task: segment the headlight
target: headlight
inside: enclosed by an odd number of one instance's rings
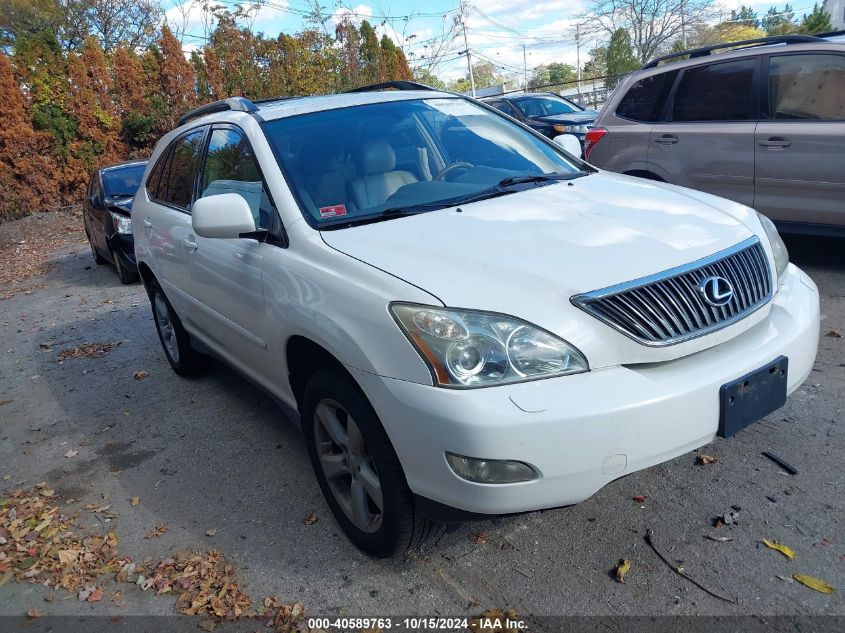
[[[557,132],[561,133],[565,133],[572,130],[571,126],[570,126],[563,124],[553,124],[553,129]]]
[[[769,240],[774,258],[777,277],[779,280],[785,271],[789,262],[789,256],[787,248],[777,230],[773,222],[766,216],[758,212],[758,217]]]
[[[588,364],[581,352],[560,338],[516,318],[498,314],[476,311],[446,309],[416,305],[392,304],[390,308],[401,328],[432,370],[438,385],[453,387],[481,387],[584,372],[589,370]]]
[[[131,218],[112,212],[110,212],[114,229],[117,233],[126,234],[132,234],[132,225]]]

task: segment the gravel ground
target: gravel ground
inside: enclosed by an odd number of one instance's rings
[[[521,615],[845,615],[845,459],[845,340],[825,333],[845,333],[845,241],[801,238],[788,241],[794,260],[814,278],[822,293],[822,337],[815,371],[782,409],[730,439],[719,440],[699,451],[719,458],[713,465],[696,465],[694,453],[616,481],[579,506],[465,525],[432,546],[394,561],[375,561],[361,554],[343,536],[322,499],[291,411],[280,410],[265,394],[220,365],[199,379],[180,379],[169,369],[158,343],[142,286],[121,286],[111,266],[95,266],[78,232],[69,235],[30,277],[0,289],[10,298],[0,301],[0,485],[4,492],[46,480],[72,511],[90,503],[109,504],[118,516],[103,526],[103,517],[82,511],[82,524],[91,530],[117,529],[121,552],[135,560],[160,560],[179,550],[218,548],[234,563],[246,594],[302,602],[313,615],[438,614],[465,615],[491,608],[513,608]],[[126,586],[122,602],[86,603],[65,592],[48,604],[44,586],[12,582],[0,587],[0,615],[20,616],[33,607],[49,615],[173,614],[173,600]],[[56,218],[29,219],[0,227],[0,264],[24,233],[33,241]],[[712,597],[665,566],[643,540],[649,528],[664,556],[706,587],[735,601],[728,602]],[[56,360],[62,351],[84,343],[121,343],[101,358]],[[817,576],[838,589],[821,595],[791,580],[793,572]],[[761,545],[764,538],[788,544],[798,554],[793,561]],[[759,453],[776,452],[800,470],[792,477]],[[624,584],[615,581],[611,570],[623,557],[633,564]],[[737,524],[714,529],[711,520],[739,507]],[[160,524],[170,529],[157,539],[143,536]],[[302,519],[313,512],[319,520],[307,526]],[[707,540],[706,535],[730,537],[729,541]],[[149,373],[143,380],[132,378],[138,370]],[[118,587],[107,584],[107,597]]]

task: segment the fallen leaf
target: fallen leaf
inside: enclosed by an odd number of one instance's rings
[[[793,577],[796,581],[818,592],[828,594],[832,593],[836,590],[825,581],[808,575],[794,573]]]
[[[842,338],[842,334],[834,330],[830,330],[832,331],[827,332],[825,336],[827,337],[834,338]]]
[[[111,601],[116,603],[121,601],[122,599],[123,593],[122,595],[122,590],[119,590],[115,591],[111,598]]]
[[[211,537],[215,536],[217,532],[217,528],[211,528],[207,530],[206,529],[205,535]]]
[[[731,541],[734,539],[731,537],[719,536],[705,535],[705,538],[712,541],[721,542],[726,542]]]
[[[307,515],[303,518],[303,524],[308,525],[312,525],[318,522],[318,518],[315,513],[312,512]]]
[[[89,595],[87,598],[87,602],[97,602],[101,600],[103,596],[103,589],[100,587],[95,587],[93,591]]]
[[[4,400],[0,400],[0,406],[3,406],[11,403],[14,401],[11,399],[2,399]]]
[[[80,550],[74,549],[68,549],[64,550],[59,550],[58,552],[59,562],[63,565],[71,565],[77,562],[79,556]]]
[[[718,458],[714,456],[703,454],[697,456],[696,461],[696,465],[707,465],[718,462]]]
[[[474,543],[478,545],[482,545],[486,543],[486,532],[472,532],[469,536],[470,540]]]
[[[130,502],[132,507],[137,507],[140,503],[140,497],[136,496],[135,496],[131,498]]]
[[[53,602],[55,598],[54,595],[50,594],[48,594],[44,596],[44,601],[50,603],[52,603]]]
[[[624,579],[626,574],[630,571],[632,565],[630,561],[625,559],[621,559],[614,570],[616,579],[619,583],[623,583],[626,581]]]
[[[202,619],[197,625],[205,631],[212,632],[216,626],[216,621],[209,619]]]
[[[133,378],[136,380],[140,380],[144,379],[149,376],[149,372],[142,370],[138,370],[140,371],[135,371],[133,374]]]
[[[790,559],[794,559],[795,555],[792,549],[785,545],[772,541],[764,539],[763,542],[768,548],[775,550],[781,553],[786,557]]]
[[[169,529],[167,525],[162,524],[162,525],[157,526],[152,530],[146,533],[144,537],[148,539],[160,537],[167,533]]]
[[[55,495],[55,491],[51,489],[47,488],[46,488],[39,490],[39,494],[45,497],[52,497]]]
[[[631,498],[636,502],[639,503],[643,503],[646,501],[647,497],[642,495],[638,495]]]
[[[37,618],[41,617],[45,614],[44,613],[39,611],[35,608],[31,609],[26,612],[26,616],[29,618]]]
[[[68,450],[64,455],[65,458],[71,458],[75,457],[78,453],[78,451],[74,450]]]

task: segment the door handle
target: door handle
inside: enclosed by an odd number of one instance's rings
[[[143,221],[143,226],[146,228],[152,228],[152,224],[150,220],[145,218]]]
[[[183,240],[183,244],[189,251],[194,252],[198,249],[198,244],[188,238],[184,238]]]
[[[664,145],[669,145],[678,143],[678,138],[673,135],[664,135],[655,139],[655,142]]]
[[[780,148],[785,148],[790,146],[792,142],[787,139],[780,137],[771,137],[770,139],[764,140],[759,141],[759,145],[764,147],[777,149]]]

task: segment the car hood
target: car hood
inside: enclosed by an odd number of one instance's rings
[[[105,202],[107,207],[111,210],[127,216],[131,215],[131,210],[134,198],[132,197],[121,197],[123,196],[115,198],[107,198]]]
[[[453,208],[345,229],[322,232],[323,239],[329,246],[387,272],[429,292],[447,306],[491,311],[517,316],[553,331],[583,348],[592,346],[595,341],[583,342],[585,333],[573,333],[573,314],[582,321],[587,315],[571,305],[569,297],[674,268],[728,248],[755,234],[750,227],[756,220],[751,209],[710,196],[700,196],[650,181],[605,172],[569,181],[562,181],[510,195]],[[673,355],[646,356],[634,354],[630,362],[663,359]]]

